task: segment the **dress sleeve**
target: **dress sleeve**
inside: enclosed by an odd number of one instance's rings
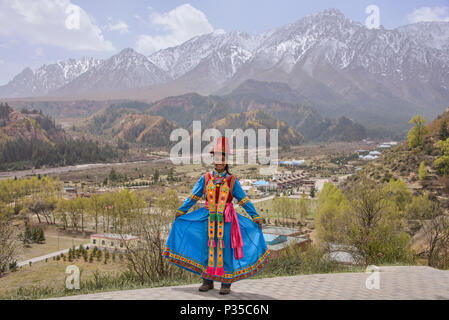
[[[188,196],[185,200],[182,206],[178,208],[177,212],[177,215],[181,215],[186,214],[193,205],[201,198],[203,194],[204,184],[204,175],[202,175],[198,180],[192,190]]]
[[[238,179],[236,179],[235,182],[233,190],[233,195],[237,200],[239,205],[246,211],[248,215],[250,215],[253,221],[256,222],[262,219],[258,213],[257,212],[252,202],[251,202],[242,188],[240,183]]]

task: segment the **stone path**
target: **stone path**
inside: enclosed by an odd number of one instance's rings
[[[380,267],[379,272],[369,273],[342,273],[306,275],[260,279],[250,279],[239,281],[233,284],[231,294],[226,296],[222,296],[218,294],[220,284],[215,281],[215,289],[205,293],[197,291],[200,284],[180,286],[120,291],[67,297],[59,299],[82,300],[124,300],[128,299],[135,300],[157,299],[164,300],[209,300],[213,299],[264,300],[283,299],[281,300],[324,299],[355,300],[368,299],[449,299],[449,271],[444,271],[424,266],[392,266],[388,267]],[[373,278],[378,277],[378,282]],[[367,289],[367,285],[373,289]]]

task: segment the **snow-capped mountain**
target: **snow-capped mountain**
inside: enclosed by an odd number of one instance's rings
[[[247,80],[287,84],[302,100],[294,103],[306,103],[331,116],[348,116],[358,119],[382,119],[387,112],[408,117],[411,113],[436,114],[449,103],[449,22],[429,23],[417,23],[390,30],[384,28],[372,29],[349,19],[336,9],[328,9],[279,28],[255,35],[242,32],[230,32],[218,31],[195,37],[178,46],[161,50],[147,57],[140,54],[131,49],[126,49],[109,59],[73,73],[74,78],[62,76],[70,73],[60,66],[60,78],[51,76],[47,65],[45,73],[26,69],[7,85],[0,88],[0,97],[12,97],[48,94],[52,95],[77,96],[114,93],[116,97],[134,97],[135,91],[125,91],[130,89],[143,88],[139,93],[145,95],[151,87],[166,96],[173,95],[173,90],[224,95],[231,92]],[[151,95],[140,97],[151,99]]]
[[[400,32],[405,36],[415,40],[417,42],[436,49],[449,51],[449,28],[447,22],[420,22],[396,28],[396,30]]]
[[[80,59],[70,59],[62,61],[58,61],[54,64],[44,65],[33,71],[30,67],[25,69],[6,85],[0,87],[0,97],[10,98],[38,96],[44,96],[56,89],[70,82],[92,68],[102,63],[102,60],[89,57],[84,57]]]
[[[405,118],[417,112],[434,115],[449,103],[449,56],[447,51],[438,49],[437,45],[419,41],[400,30],[370,29],[359,23],[352,21],[335,9],[331,9],[307,17],[278,29],[265,39],[247,63],[215,93],[225,94],[230,92],[248,79],[271,82],[282,82],[287,84],[310,101],[320,110],[332,116],[343,114],[361,119],[382,119],[387,112]],[[449,23],[441,23],[440,30],[449,30]],[[428,32],[436,32],[431,29],[422,30],[423,36]]]
[[[319,67],[327,64],[338,70],[362,70],[374,75],[392,77],[396,79],[404,80],[408,78],[423,81],[429,81],[438,74],[445,74],[440,80],[444,81],[443,85],[447,85],[449,66],[449,55],[442,50],[444,41],[437,41],[429,42],[422,40],[435,34],[433,27],[422,31],[419,35],[415,32],[406,32],[407,27],[400,30],[368,29],[360,23],[354,22],[347,18],[337,10],[330,9],[315,15],[308,16],[293,24],[286,25],[272,33],[254,53],[250,68],[252,73],[264,72],[274,68],[287,74],[292,74],[295,68],[299,68],[312,77],[316,76],[315,72]],[[439,40],[443,39],[449,31],[449,23],[441,23],[439,31]],[[417,24],[408,26],[410,30],[426,26]],[[247,73],[246,67],[243,72]]]
[[[212,33],[195,37],[184,43],[178,46],[161,50],[149,56],[149,60],[168,73],[178,83],[180,83],[189,89],[193,90],[209,88],[215,88],[229,79],[248,61],[252,58],[254,53],[268,34],[253,35],[243,32],[235,32],[226,33],[221,30],[217,30]]]
[[[143,55],[130,48],[126,48],[119,53],[81,75],[74,80],[55,91],[56,95],[74,95],[100,93],[110,92],[118,90],[146,87],[165,82],[171,78],[167,73],[156,66]]]

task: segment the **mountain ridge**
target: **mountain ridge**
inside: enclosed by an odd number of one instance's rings
[[[144,56],[129,47],[91,67],[58,88],[39,90],[53,97],[89,97],[100,96],[112,99],[128,98],[153,101],[159,99],[188,92],[196,92],[202,95],[217,95],[226,96],[250,79],[262,82],[287,84],[298,98],[297,103],[314,107],[317,111],[334,118],[344,117],[353,118],[366,126],[398,126],[397,130],[404,130],[411,115],[419,113],[431,118],[437,115],[449,99],[449,22],[412,24],[389,30],[382,27],[378,29],[369,29],[360,23],[347,18],[338,9],[328,9],[272,30],[258,34],[235,31],[231,32],[216,31],[195,37],[177,46],[157,51],[149,56]],[[33,95],[33,81],[38,81],[31,69],[25,69],[21,77],[16,76],[8,85],[0,87],[0,96]]]

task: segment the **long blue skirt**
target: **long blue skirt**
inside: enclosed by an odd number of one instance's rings
[[[165,250],[163,254],[170,262],[182,268],[199,275],[204,278],[225,283],[232,283],[252,276],[261,270],[271,260],[271,253],[266,244],[262,231],[257,224],[250,219],[238,214],[237,215],[244,245],[243,250],[244,257],[238,260],[234,256],[234,250],[231,246],[231,222],[224,222],[224,234],[223,263],[225,272],[224,276],[212,275],[207,274],[209,248],[208,245],[208,223],[209,211],[204,207],[179,217],[174,221],[167,241]],[[216,266],[217,248],[215,247],[215,268]],[[216,236],[215,243],[218,243]]]

